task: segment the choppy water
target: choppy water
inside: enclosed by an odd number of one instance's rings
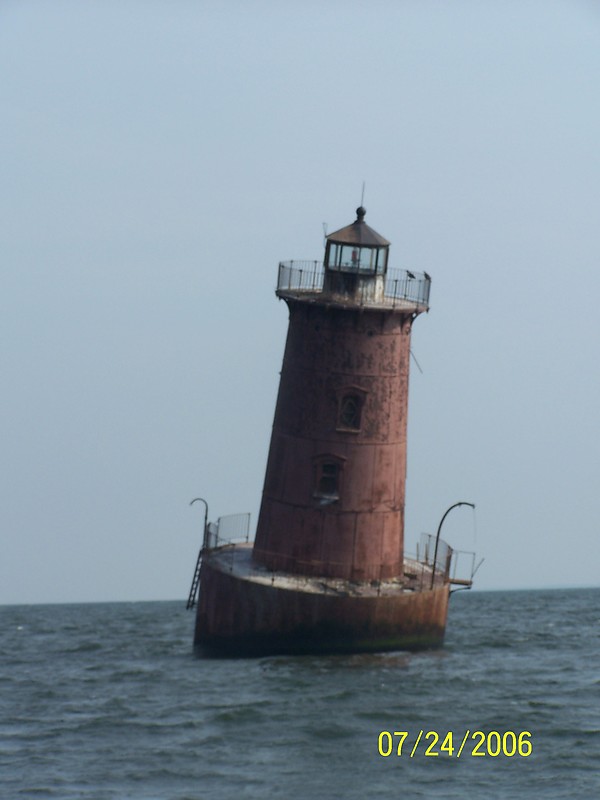
[[[166,800],[252,798],[343,798],[349,800],[372,798],[592,798],[600,796],[600,589],[454,594],[445,648],[437,652],[323,657],[277,657],[254,660],[196,660],[191,651],[193,616],[181,603],[102,604],[0,608],[0,797],[5,798],[61,798]],[[469,739],[459,759],[456,752],[466,730],[531,732],[532,755],[471,757],[476,742]],[[424,756],[426,740],[411,759],[410,752],[420,730],[443,734],[454,731],[454,755]],[[409,732],[402,757],[378,755],[378,735],[381,730]]]

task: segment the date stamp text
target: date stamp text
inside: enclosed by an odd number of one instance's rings
[[[412,758],[419,754],[428,757],[453,757],[458,758],[466,756],[479,757],[496,757],[500,756],[511,757],[529,757],[533,752],[532,734],[528,731],[515,732],[511,731],[495,731],[467,730],[463,733],[427,731],[421,730],[412,736],[409,731],[380,731],[378,738],[378,752],[381,757],[396,756],[407,756]]]

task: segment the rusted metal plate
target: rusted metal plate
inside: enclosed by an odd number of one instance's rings
[[[406,472],[406,434],[411,317],[371,311],[356,312],[292,302],[290,309],[290,321],[255,544],[255,558],[271,568],[300,573],[368,579],[402,573],[404,491]],[[361,399],[361,417],[358,429],[349,431],[339,424],[340,403],[345,392],[355,393]],[[319,463],[328,460],[339,464],[337,494],[332,501],[317,493]]]
[[[216,569],[207,561],[202,568],[200,603],[196,620],[195,645],[202,654],[241,656],[280,653],[357,652],[434,647],[442,643],[446,626],[449,592],[448,584],[436,584],[435,589],[418,592],[400,592],[388,595],[346,596],[282,587],[279,583],[258,582]]]

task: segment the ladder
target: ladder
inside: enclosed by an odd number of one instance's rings
[[[192,609],[196,604],[197,600],[202,558],[203,548],[201,548],[199,552],[194,573],[193,579],[190,590],[186,606],[186,609]]]

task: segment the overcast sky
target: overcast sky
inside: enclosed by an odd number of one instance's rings
[[[460,499],[477,503],[477,512],[459,508],[448,517],[442,538],[486,558],[477,576],[478,589],[598,585],[600,409],[600,6],[590,0],[390,0],[386,2],[244,2],[5,0],[0,5],[0,252],[1,495],[0,506],[0,603],[166,599],[186,597],[201,536],[202,508],[190,499],[206,497],[211,517],[249,510],[256,523],[287,324],[286,306],[273,295],[279,259],[321,259],[324,221],[330,231],[351,223],[366,180],[367,222],[392,242],[389,266],[428,272],[432,276],[431,311],[413,326],[413,350],[423,372],[411,366],[406,540],[410,550],[423,530],[434,533],[445,508]]]

